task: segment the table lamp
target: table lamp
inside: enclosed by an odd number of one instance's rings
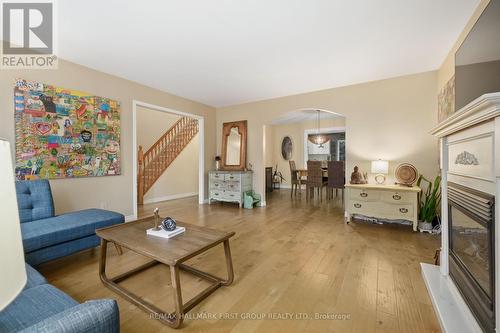
[[[385,160],[379,160],[381,159],[374,161],[371,162],[371,172],[375,174],[376,174],[375,179],[378,185],[379,184],[384,184],[386,179],[385,175],[388,174],[389,162]]]
[[[2,215],[0,223],[0,265],[1,269],[0,278],[0,311],[12,302],[25,286],[27,279],[21,233],[14,179],[14,174],[9,142],[0,138],[0,211]]]

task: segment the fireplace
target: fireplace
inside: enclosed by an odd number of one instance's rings
[[[449,261],[449,273],[470,309],[485,332],[494,332],[495,326],[495,303],[494,230],[495,203],[494,196],[448,181]]]

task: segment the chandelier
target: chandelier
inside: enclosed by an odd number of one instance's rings
[[[312,135],[309,136],[309,141],[321,147],[322,147],[322,145],[329,141],[329,138],[326,136],[321,134],[320,115],[321,110],[316,110],[317,112],[317,127],[316,134]]]

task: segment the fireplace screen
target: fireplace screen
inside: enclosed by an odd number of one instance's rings
[[[485,332],[493,332],[495,325],[494,311],[495,307],[495,287],[494,282],[495,278],[494,253],[494,207],[495,203],[494,196],[456,184],[448,182],[448,197],[449,247],[449,267],[450,275],[463,296],[467,304],[476,317]]]
[[[452,220],[451,235],[451,249],[483,290],[489,297],[492,297],[491,282],[491,269],[490,265],[491,259],[491,250],[489,228],[469,216],[456,207],[452,206],[450,212],[451,213],[450,220]]]

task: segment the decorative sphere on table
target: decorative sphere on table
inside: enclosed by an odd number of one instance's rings
[[[164,230],[168,231],[172,231],[176,229],[176,221],[173,219],[169,217],[167,217],[161,222],[161,226]]]

